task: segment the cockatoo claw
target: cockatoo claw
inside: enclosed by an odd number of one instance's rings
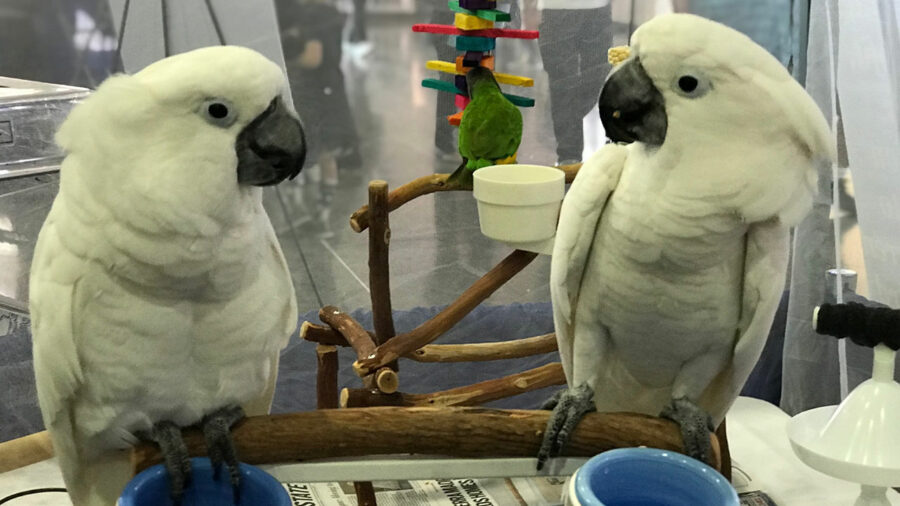
[[[586,383],[574,388],[557,392],[544,406],[552,406],[553,411],[549,419],[542,443],[538,453],[537,469],[541,470],[548,458],[560,455],[571,438],[573,432],[583,417],[588,413],[596,410],[593,398],[594,394],[590,386]]]
[[[239,465],[230,431],[231,427],[246,415],[240,406],[227,406],[205,416],[201,421],[201,426],[207,446],[207,450],[213,470],[214,479],[219,480],[221,468],[223,464],[227,467],[234,493],[235,503],[239,503],[240,491],[240,472]]]
[[[163,456],[164,462],[170,481],[170,495],[175,505],[179,504],[191,477],[191,464],[187,448],[182,438],[180,427],[169,421],[160,421],[149,432],[140,435],[141,439],[150,440],[158,445]]]
[[[683,440],[685,454],[699,461],[706,463],[712,461],[712,450],[709,433],[716,430],[710,415],[687,397],[675,398],[660,414],[660,417],[672,420],[679,425]]]

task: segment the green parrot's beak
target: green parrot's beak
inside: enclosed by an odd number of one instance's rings
[[[275,98],[267,109],[242,130],[237,137],[236,150],[238,158],[237,177],[240,184],[259,186],[265,186],[277,184],[287,178],[293,178],[299,173],[304,163],[306,152],[305,136],[300,121],[289,111],[280,98]]]
[[[667,119],[664,98],[652,81],[637,58],[633,58],[615,67],[604,85],[599,102],[600,116],[608,137],[615,142],[623,142],[628,143],[637,141],[656,146],[663,145],[667,131]]]

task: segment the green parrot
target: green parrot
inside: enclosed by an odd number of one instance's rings
[[[471,101],[463,112],[459,128],[459,152],[463,158],[463,162],[455,172],[447,180],[471,186],[473,172],[480,168],[493,165],[515,163],[516,153],[521,140],[523,123],[521,112],[503,94],[491,70],[484,67],[476,67],[469,71],[466,77],[469,96]]]

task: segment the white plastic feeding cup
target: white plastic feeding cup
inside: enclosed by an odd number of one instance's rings
[[[477,201],[481,231],[485,236],[505,243],[518,249],[551,255],[561,202],[565,192],[565,173],[561,170],[546,166],[511,164],[485,167],[474,171],[473,195]]]

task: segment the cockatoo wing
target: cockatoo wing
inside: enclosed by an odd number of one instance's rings
[[[755,366],[767,340],[772,322],[783,293],[789,254],[789,229],[775,219],[751,225],[746,236],[746,245],[741,317],[732,360],[704,393],[701,405],[709,406],[711,415],[717,424],[722,420]]]
[[[567,381],[571,384],[573,377],[573,356],[575,312],[585,268],[603,210],[610,196],[617,185],[629,150],[624,146],[608,143],[584,163],[566,195],[562,205],[551,262],[550,285],[555,327],[560,356]]]
[[[296,298],[291,279],[290,271],[270,220],[266,219],[265,223],[267,228],[266,235],[272,257],[270,264],[276,272],[276,278],[287,284],[278,293],[290,293],[282,312],[285,316],[283,320],[283,327],[278,337],[283,340],[279,350],[284,348],[288,343],[289,338],[296,328],[298,323],[298,310]],[[273,365],[270,371],[265,391],[256,398],[244,403],[243,408],[247,416],[259,416],[269,414],[276,386],[279,362],[279,352],[276,352],[273,358]]]
[[[53,212],[51,212],[41,232],[33,260],[30,300],[33,335],[33,351],[36,375],[36,387],[45,425],[50,434],[58,464],[70,489],[70,495],[76,505],[113,504],[122,488],[115,489],[118,480],[113,480],[113,490],[104,492],[104,483],[117,471],[89,466],[89,457],[80,454],[73,405],[84,378],[83,371],[75,335],[79,324],[80,307],[79,277],[83,271],[79,264],[83,261],[71,254],[63,247],[58,236]],[[124,470],[128,470],[126,454]]]

